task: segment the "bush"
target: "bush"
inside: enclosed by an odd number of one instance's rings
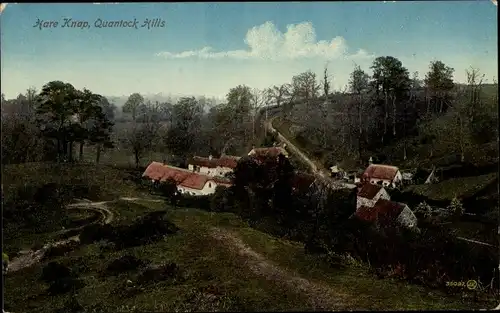
[[[118,248],[123,248],[142,245],[162,239],[166,235],[175,234],[179,229],[176,225],[165,219],[166,211],[155,211],[137,219],[133,224],[117,226],[114,230],[114,236],[113,240],[116,244]]]
[[[455,197],[455,198],[452,199],[448,207],[447,208],[451,215],[452,215],[456,218],[458,218],[464,214],[465,210],[462,204],[459,199]]]
[[[227,188],[222,186],[218,186],[215,191],[210,200],[210,211],[217,212],[230,212],[235,213],[234,202],[234,195],[231,188]]]
[[[42,269],[42,273],[40,279],[45,282],[47,283],[51,283],[61,278],[68,277],[72,277],[73,274],[70,268],[60,263],[56,262],[50,262]]]
[[[77,278],[73,277],[63,277],[58,279],[51,283],[50,287],[48,289],[48,293],[52,295],[62,294],[67,293],[71,291],[75,291],[84,287],[85,285],[83,281]]]
[[[60,244],[55,246],[51,246],[45,253],[43,257],[46,260],[55,257],[64,255],[68,252],[72,251],[78,247],[79,245],[80,244],[76,241],[72,240],[64,244]]]
[[[180,194],[178,201],[177,200],[177,205],[184,207],[192,207],[207,211],[210,211],[210,206],[212,195],[200,196],[195,196],[182,194],[181,196]]]
[[[137,258],[137,257],[128,254],[116,259],[109,263],[104,271],[105,274],[110,275],[117,275],[122,273],[131,271],[136,270],[143,266],[147,264],[148,262]]]
[[[180,276],[179,275],[179,269],[176,263],[165,263],[163,264],[150,266],[142,270],[137,279],[138,283],[142,284],[149,283],[157,282]]]
[[[114,229],[111,225],[107,224],[92,224],[84,227],[81,232],[79,237],[82,244],[90,244],[102,240],[113,240],[115,236]]]

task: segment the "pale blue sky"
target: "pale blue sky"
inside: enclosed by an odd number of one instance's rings
[[[292,76],[309,69],[322,76],[323,68],[327,62],[337,90],[345,85],[355,63],[368,71],[373,57],[389,55],[399,58],[411,72],[418,71],[423,78],[431,60],[438,59],[455,68],[455,79],[464,81],[465,69],[472,66],[480,69],[490,82],[498,76],[497,35],[497,8],[488,0],[481,1],[363,2],[243,3],[45,4],[9,4],[1,14],[1,88],[7,97],[13,97],[31,86],[40,89],[43,84],[52,80],[68,81],[78,88],[86,87],[100,94],[112,96],[128,95],[134,92],[218,96],[224,96],[231,87],[244,83],[257,89],[288,82]],[[105,21],[129,20],[138,19],[138,28],[97,28],[93,25],[98,18]],[[64,17],[89,22],[90,28],[74,29],[60,27]],[[141,27],[145,18],[165,20],[165,27],[147,29]],[[33,26],[37,20],[59,21],[59,27],[41,30]]]

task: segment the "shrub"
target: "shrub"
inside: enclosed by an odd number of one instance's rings
[[[452,215],[457,218],[458,218],[464,214],[465,210],[461,202],[458,198],[454,197],[447,208]]]
[[[156,241],[163,238],[163,236],[176,233],[179,229],[176,225],[165,219],[166,211],[155,211],[137,219],[132,225],[122,225],[115,228],[113,241],[116,243],[117,247],[122,248],[146,244],[147,243]]]
[[[137,258],[137,257],[128,254],[114,260],[109,263],[104,271],[105,274],[110,275],[117,275],[126,272],[139,269],[141,267],[147,264],[148,262]]]
[[[107,224],[92,224],[84,227],[80,235],[80,242],[83,244],[90,244],[102,240],[113,240],[115,236],[114,235],[114,229],[111,225]]]
[[[60,263],[56,262],[50,262],[42,269],[42,273],[40,279],[45,282],[47,283],[51,283],[61,278],[67,277],[71,277],[73,274],[70,268]]]
[[[48,289],[49,294],[55,295],[58,294],[63,294],[68,292],[73,291],[73,292],[84,287],[85,285],[83,281],[77,278],[73,277],[63,277],[58,279],[51,283],[50,287]]]
[[[432,208],[424,201],[415,207],[414,212],[417,217],[421,217],[424,219],[429,219],[432,215]]]
[[[43,257],[43,259],[49,259],[55,257],[64,255],[68,252],[72,251],[77,248],[79,245],[78,241],[71,240],[70,241],[64,244],[54,245],[56,246],[51,246],[45,253]]]
[[[165,263],[164,264],[148,266],[148,267],[142,270],[137,279],[138,283],[143,284],[147,283],[151,283],[165,280],[179,276],[179,269],[176,263]]]

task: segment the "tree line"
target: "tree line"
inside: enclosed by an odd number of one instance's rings
[[[326,67],[320,80],[312,70],[293,76],[291,82],[259,90],[242,84],[230,89],[224,103],[216,105],[204,97],[182,97],[175,103],[148,100],[138,93],[131,94],[120,112],[106,98],[86,90],[78,91],[68,83],[52,82],[45,85],[40,93],[32,89],[12,100],[5,100],[2,94],[3,164],[41,160],[72,159],[74,145],[78,146],[81,160],[85,145],[94,146],[98,163],[102,151],[114,147],[134,156],[136,166],[150,152],[160,152],[168,162],[181,165],[187,157],[196,154],[245,154],[253,146],[263,144],[262,124],[256,120],[259,110],[268,105],[278,105],[282,118],[294,122],[298,129],[296,139],[315,143],[313,153],[328,154],[325,159],[330,163],[348,158],[363,162],[386,146],[396,146],[396,151],[390,157],[405,160],[410,155],[420,154],[425,159],[436,154],[457,155],[457,161],[464,161],[467,153],[482,144],[491,142],[497,137],[497,92],[486,94],[484,88],[484,76],[476,69],[467,69],[467,84],[457,84],[453,79],[454,70],[440,61],[432,61],[423,80],[417,72],[411,74],[396,57],[388,56],[375,58],[371,67],[371,76],[357,65],[352,72],[346,89],[334,91],[331,86],[332,75]],[[124,114],[127,118],[114,119],[118,112]]]
[[[370,68],[372,72],[371,76],[359,66],[355,66],[345,90],[331,91],[331,77],[325,67],[323,78],[318,79],[315,73],[308,71],[292,78],[292,83],[272,88],[276,103],[282,107],[282,117],[293,122],[299,129],[296,134],[297,140],[312,143],[312,149],[321,154],[329,152],[327,162],[332,163],[347,159],[354,159],[363,164],[373,153],[378,153],[386,146],[398,146],[393,156],[382,156],[405,161],[409,154],[418,154],[425,159],[438,153],[442,155],[452,154],[457,156],[457,161],[464,161],[467,153],[474,150],[479,145],[490,143],[497,137],[497,106],[498,100],[497,83],[486,85],[484,76],[478,69],[472,68],[466,70],[467,83],[463,84],[456,83],[453,78],[454,69],[439,61],[430,61],[429,70],[421,80],[417,71],[411,74],[397,58],[389,56],[375,58]]]

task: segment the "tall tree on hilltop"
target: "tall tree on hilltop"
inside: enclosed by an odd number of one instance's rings
[[[348,85],[350,92],[356,95],[357,99],[358,131],[359,137],[358,144],[359,152],[359,156],[363,155],[362,154],[361,149],[361,144],[363,133],[363,118],[362,114],[364,109],[364,94],[368,91],[369,87],[369,75],[360,68],[360,66],[356,66],[353,72],[351,73]]]
[[[445,103],[449,100],[450,94],[454,87],[453,77],[454,69],[446,65],[440,61],[432,61],[429,66],[429,71],[426,75],[424,82],[427,89],[430,94],[434,104],[434,113],[438,113],[442,114],[446,108]],[[429,114],[430,108],[428,105],[427,110]],[[435,110],[437,109],[439,103],[439,109]]]
[[[373,72],[371,85],[377,96],[383,96],[384,100],[384,129],[382,138],[382,142],[384,142],[384,138],[387,133],[389,113],[389,99],[392,99],[393,123],[393,135],[396,136],[396,129],[397,113],[396,104],[398,99],[402,100],[405,93],[409,90],[410,84],[409,72],[408,71],[397,58],[390,56],[385,56],[383,57],[377,57],[374,61],[371,67]]]
[[[309,70],[303,73],[297,75],[292,77],[292,91],[296,98],[301,100],[305,102],[308,107],[314,99],[315,100],[319,95],[320,87],[317,81],[316,74]]]
[[[238,85],[237,87],[231,88],[229,92],[226,97],[227,99],[227,104],[232,116],[231,124],[231,128],[235,133],[235,135],[245,142],[248,142],[250,139],[249,133],[251,132],[251,124],[252,102],[252,92],[249,86],[243,85]]]
[[[326,149],[327,142],[328,124],[328,114],[330,107],[330,89],[331,85],[330,78],[328,74],[328,69],[326,64],[324,70],[324,75],[322,85],[325,99],[319,105],[319,109],[321,116],[322,121],[321,124],[321,133],[322,131],[321,139],[322,149]]]

